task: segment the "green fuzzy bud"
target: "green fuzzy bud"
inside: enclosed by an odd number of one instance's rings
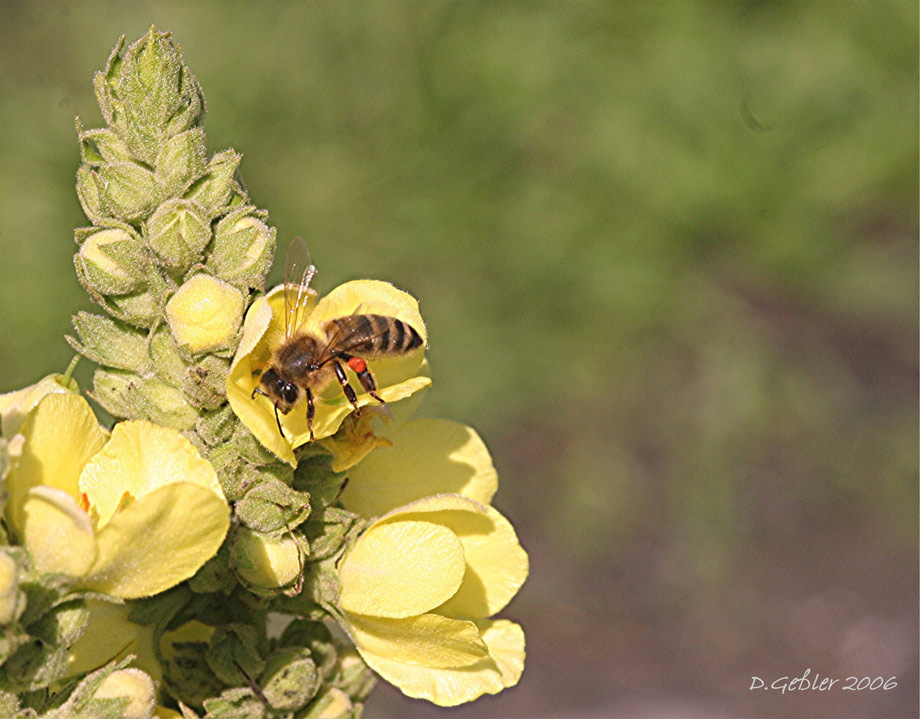
[[[296,619],[287,626],[279,640],[280,646],[293,647],[303,647],[309,649],[313,660],[323,681],[328,682],[338,670],[338,659],[339,655],[334,638],[326,625],[322,622]]]
[[[182,387],[192,404],[201,409],[208,410],[217,409],[226,403],[226,378],[230,369],[230,360],[212,355],[208,355],[201,359],[195,366],[190,369],[187,380]]]
[[[48,644],[61,647],[70,647],[83,635],[90,613],[83,600],[74,600],[62,604],[55,607],[36,624],[31,626],[30,630],[32,634]]]
[[[319,674],[308,649],[287,648],[275,652],[268,657],[266,667],[258,682],[267,701],[272,708],[284,711],[292,711],[305,706],[316,693],[318,688]]]
[[[208,649],[208,644],[201,642],[177,642],[172,645],[172,656],[163,663],[163,682],[172,694],[186,703],[200,706],[207,698],[217,696],[222,688],[221,682],[210,668],[205,659]]]
[[[229,405],[223,405],[219,410],[203,413],[196,424],[196,431],[206,444],[211,447],[226,443],[231,438],[236,421],[236,417]]]
[[[257,216],[246,211],[236,211],[219,221],[215,229],[214,242],[208,264],[216,274],[237,285],[262,290],[264,286],[264,277],[271,265],[274,253],[275,241],[275,228],[270,228]]]
[[[178,51],[172,44],[167,33],[159,33],[152,26],[147,34],[120,54],[120,44],[112,55],[104,73],[97,75],[96,85],[97,95],[104,117],[125,141],[134,156],[150,166],[154,166],[159,150],[168,138],[200,123],[204,113],[204,104],[199,85],[184,65]]]
[[[172,270],[184,272],[197,260],[211,239],[211,228],[202,208],[195,202],[184,200],[171,200],[158,207],[146,224],[146,233],[148,245],[163,265]]]
[[[277,458],[256,439],[242,423],[238,423],[235,430],[232,442],[238,453],[246,460],[258,465],[272,465],[277,463]]]
[[[356,708],[348,695],[344,691],[333,687],[323,692],[310,706],[307,712],[301,715],[303,719],[353,719],[360,714],[360,708]]]
[[[155,423],[181,431],[193,429],[199,415],[180,390],[156,378],[147,380],[142,380],[134,385],[130,398],[133,402],[142,416]]]
[[[22,571],[21,566],[11,552],[5,550],[0,552],[0,627],[9,625],[20,617],[25,608],[25,595],[20,589],[20,575]]]
[[[228,596],[237,585],[237,580],[230,566],[227,556],[226,545],[224,545],[218,553],[202,566],[196,574],[188,580],[188,586],[191,591],[200,594],[206,594],[214,592],[219,592]]]
[[[134,373],[120,370],[110,370],[99,368],[94,373],[93,384],[94,390],[88,394],[110,414],[117,418],[136,419],[140,417],[137,408],[130,399],[134,386],[140,380]]]
[[[151,291],[144,291],[123,295],[111,296],[104,298],[103,305],[112,315],[121,320],[137,327],[148,327],[154,324],[161,313],[161,308],[156,296]]]
[[[169,384],[179,387],[183,384],[188,374],[191,363],[188,354],[180,351],[167,326],[162,325],[151,334],[149,341],[149,356],[158,376]]]
[[[23,716],[19,713],[20,707],[19,698],[13,694],[2,690],[0,690],[0,717],[16,717]]]
[[[375,676],[355,650],[350,647],[340,655],[339,667],[340,671],[339,676],[335,681],[336,685],[344,690],[353,698],[363,702],[376,682]]]
[[[212,155],[207,168],[207,174],[195,183],[191,187],[186,193],[185,197],[198,203],[205,208],[211,218],[224,212],[237,186],[233,179],[237,171],[241,159],[241,155],[232,150],[226,150]]]
[[[265,533],[275,533],[297,526],[310,515],[310,499],[308,494],[296,491],[282,481],[265,479],[249,491],[236,505],[236,515],[242,523],[253,530]]]
[[[163,146],[156,161],[155,179],[161,195],[165,197],[179,197],[198,179],[206,173],[207,169],[205,160],[206,152],[203,129],[195,128],[170,137]]]
[[[132,158],[124,141],[114,132],[108,129],[93,129],[84,131],[78,117],[77,122],[77,130],[81,148],[81,158],[84,163],[97,168],[103,164],[130,161]]]
[[[103,117],[108,124],[112,123],[117,109],[120,104],[115,95],[113,87],[113,81],[122,63],[121,51],[124,46],[125,36],[121,36],[107,59],[105,70],[95,73],[93,84],[95,95]]]
[[[148,214],[156,202],[157,188],[153,172],[134,162],[116,162],[103,164],[95,171],[97,184],[104,205],[113,217],[128,222],[138,221]]]
[[[211,640],[205,659],[208,665],[219,679],[228,685],[246,684],[250,678],[258,676],[265,669],[265,661],[260,650],[261,639],[255,627],[239,623],[232,623],[217,628]]]
[[[77,180],[76,189],[79,200],[84,212],[91,222],[98,224],[104,221],[110,215],[98,179],[92,168],[83,164],[77,171]]]
[[[71,319],[79,337],[79,341],[70,336],[66,338],[69,344],[82,355],[101,365],[119,369],[132,370],[137,372],[146,371],[149,367],[146,336],[120,321],[82,311]]]
[[[353,521],[354,516],[342,511],[342,516],[347,515],[349,519],[340,521],[317,519],[310,518],[300,527],[310,544],[311,552],[311,560],[316,561],[327,558],[337,553],[343,546],[347,532]],[[323,513],[324,517],[329,515],[328,507]]]
[[[209,699],[204,702],[207,719],[265,719],[269,716],[266,711],[266,706],[262,699],[256,696],[250,688],[237,687],[223,691],[220,696]],[[280,716],[289,717],[290,713]]]
[[[126,231],[118,228],[106,228],[87,234],[83,240],[79,251],[75,256],[75,264],[80,278],[84,286],[102,296],[129,294],[145,288],[146,266],[147,262],[142,245]],[[78,239],[84,233],[78,233]]]

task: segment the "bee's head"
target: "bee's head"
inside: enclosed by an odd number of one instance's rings
[[[281,377],[274,368],[269,368],[262,376],[260,380],[260,385],[263,389],[265,394],[273,401],[278,410],[285,414],[287,414],[300,397],[300,390],[297,385]]]

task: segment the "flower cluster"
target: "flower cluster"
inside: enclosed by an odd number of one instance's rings
[[[520,625],[495,617],[513,598],[527,577],[528,560],[510,523],[491,504],[498,478],[487,449],[474,430],[451,421],[413,418],[431,382],[425,357],[427,331],[415,298],[383,281],[347,282],[320,299],[312,289],[300,297],[298,330],[322,343],[334,322],[361,314],[396,323],[411,349],[343,362],[334,381],[317,384],[310,420],[302,396],[279,411],[271,397],[255,390],[285,339],[292,286],[263,290],[276,239],[265,212],[253,207],[237,175],[240,156],[230,150],[206,157],[203,94],[168,36],[153,29],[129,48],[120,41],[94,85],[106,128],[78,130],[82,154],[76,189],[91,226],[76,231],[78,278],[105,314],[78,313],[69,343],[97,365],[90,397],[115,418],[111,428],[103,427],[68,372],[0,396],[0,715],[57,718],[91,716],[103,719],[169,717],[330,719],[358,717],[377,674],[411,696],[449,707],[516,685],[524,667],[524,636]]]

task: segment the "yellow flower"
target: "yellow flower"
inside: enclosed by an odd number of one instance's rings
[[[278,432],[273,404],[267,397],[252,395],[275,350],[285,337],[284,286],[279,286],[255,302],[247,313],[240,342],[227,379],[226,387],[229,403],[242,422],[263,445],[284,461],[295,465],[293,450],[310,440],[305,402],[300,402],[287,415],[279,414],[285,437]],[[425,328],[415,299],[385,282],[365,280],[349,282],[336,288],[317,303],[312,298],[305,310],[307,314],[302,330],[322,338],[322,325],[329,320],[357,313],[373,313],[395,317],[409,324],[425,339]],[[430,378],[417,375],[425,352],[420,348],[403,356],[368,361],[368,365],[375,379],[380,397],[389,403],[400,400],[431,384]],[[352,410],[338,383],[333,381],[317,396],[314,423],[314,438],[319,439],[333,435]],[[347,370],[356,392],[358,406],[378,404],[362,388],[352,372]]]
[[[400,424],[385,434],[393,446],[375,449],[349,470],[349,480],[341,494],[341,501],[347,509],[368,518],[382,515],[415,500],[436,494],[459,494],[482,504],[489,504],[498,486],[497,474],[486,446],[475,430],[460,423],[442,419],[418,418]]]
[[[20,430],[25,439],[20,459],[8,477],[8,519],[39,571],[64,573],[79,579],[80,586],[126,599],[157,594],[193,575],[219,549],[229,526],[230,512],[213,468],[180,433],[142,420],[117,423],[109,439],[97,422],[87,402],[75,394],[49,394],[30,412]]]
[[[339,569],[340,585],[339,607],[343,610],[347,631],[369,666],[408,696],[425,699],[442,706],[453,706],[516,685],[522,673],[524,661],[524,634],[520,626],[510,621],[488,619],[507,604],[527,578],[528,560],[509,522],[494,509],[457,495],[438,495],[410,503],[376,520],[345,554]]]
[[[517,684],[524,665],[524,634],[520,626],[510,621],[488,619],[505,607],[527,578],[529,560],[509,522],[488,504],[497,487],[497,477],[485,444],[472,429],[447,420],[417,419],[404,423],[389,435],[393,446],[375,449],[351,470],[341,501],[349,509],[367,517],[380,515],[345,554],[339,567],[340,604],[349,634],[368,665],[405,694],[444,706],[457,705]]]
[[[53,393],[79,393],[76,381],[71,378],[65,379],[64,375],[53,374],[45,377],[37,383],[22,389],[0,395],[0,434],[5,437],[10,438],[18,432],[26,416],[39,402],[45,395]]]

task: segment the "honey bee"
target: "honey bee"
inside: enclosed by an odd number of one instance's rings
[[[306,331],[303,326],[308,315],[304,310],[315,292],[308,287],[317,270],[310,262],[306,242],[297,236],[291,243],[286,256],[284,278],[285,334],[251,395],[254,400],[257,393],[272,401],[279,432],[284,436],[279,414],[288,414],[302,397],[306,397],[306,413],[311,443],[314,439],[315,395],[322,391],[334,378],[338,381],[356,416],[360,415],[356,394],[347,377],[343,363],[355,372],[364,390],[385,408],[386,402],[378,395],[375,379],[367,367],[366,360],[403,355],[422,345],[424,340],[411,325],[394,317],[376,314],[355,313],[329,320],[323,324],[320,335]],[[299,275],[295,290],[294,280]]]

